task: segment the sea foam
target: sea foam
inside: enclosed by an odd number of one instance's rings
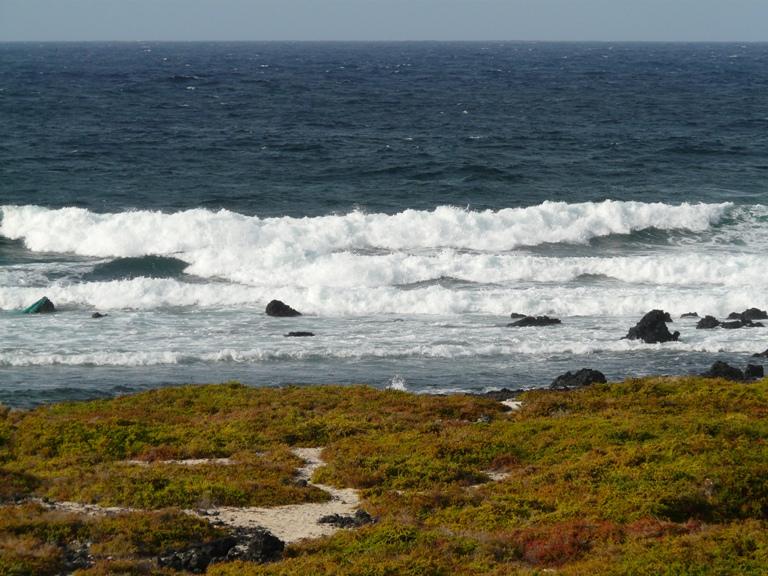
[[[215,212],[199,209],[173,213],[142,211],[102,214],[79,208],[50,209],[36,206],[3,206],[0,234],[10,239],[21,239],[32,251],[67,252],[85,256],[124,257],[148,255],[183,255],[192,263],[195,256],[210,250],[230,250],[234,248],[260,250],[265,258],[279,258],[291,253],[326,253],[365,247],[400,250],[446,247],[495,252],[548,243],[585,243],[594,238],[646,229],[704,231],[721,219],[732,204],[676,204],[606,201],[598,203],[578,203],[548,202],[535,206],[494,211],[474,211],[444,205],[431,211],[406,210],[392,215],[357,212],[310,218],[260,218],[222,210]]]

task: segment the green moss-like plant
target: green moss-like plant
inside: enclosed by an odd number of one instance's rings
[[[7,479],[6,500],[24,494],[149,509],[219,505],[269,505],[321,501],[326,494],[295,483],[295,469],[302,464],[289,448],[323,446],[328,465],[316,472],[315,481],[362,490],[363,507],[379,519],[374,525],[291,546],[282,562],[261,566],[232,561],[211,567],[210,574],[336,574],[340,575],[539,574],[546,570],[578,576],[590,574],[768,574],[768,380],[747,384],[700,378],[647,378],[571,391],[537,391],[524,394],[522,410],[511,412],[485,398],[465,396],[421,396],[357,386],[299,387],[253,389],[234,384],[170,388],[111,400],[57,405],[0,415],[0,475]],[[88,535],[100,559],[90,572],[98,575],[113,570],[134,574],[155,570],[150,557],[164,546],[182,546],[213,536],[175,512],[153,512],[165,516],[122,518],[111,528],[108,520],[62,520],[42,512],[22,530],[0,520],[0,539],[13,570],[54,570],[66,542]],[[166,461],[187,458],[231,458],[231,465],[184,466]],[[505,475],[493,482],[490,473]]]

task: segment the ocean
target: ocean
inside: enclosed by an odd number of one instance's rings
[[[687,311],[721,317],[752,307],[768,309],[768,44],[448,43],[135,43],[0,43],[0,402],[13,406],[109,396],[171,384],[236,381],[258,386],[319,383],[363,383],[429,393],[547,386],[557,374],[585,367],[600,369],[611,379],[657,374],[701,373],[718,358],[743,367],[768,346],[768,328],[697,330]],[[671,312],[680,341],[653,345],[621,339],[646,311],[657,308]],[[511,313],[557,316],[563,324],[539,328],[508,328]],[[263,310],[271,299],[280,299],[305,314],[297,318],[271,318]],[[56,315],[22,315],[21,310],[46,295],[56,304]],[[286,338],[290,331],[312,331],[315,337]]]

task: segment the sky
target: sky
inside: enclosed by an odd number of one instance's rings
[[[0,0],[0,41],[209,40],[547,40],[650,41],[768,41],[768,0]]]

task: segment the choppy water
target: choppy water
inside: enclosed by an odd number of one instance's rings
[[[7,44],[0,51],[0,401],[15,405],[98,396],[175,383],[237,380],[258,385],[294,382],[365,382],[385,387],[397,375],[417,392],[545,385],[563,371],[590,365],[616,379],[633,374],[702,372],[717,357],[744,365],[752,353],[768,348],[768,329],[695,331],[695,320],[675,320],[682,341],[654,346],[620,339],[650,308],[723,316],[753,306],[768,308],[768,45],[438,44]],[[510,312],[556,315],[564,325],[537,329],[507,329]],[[275,297],[306,313],[297,319],[269,319],[262,310]],[[23,316],[18,311],[45,294],[60,310],[51,316]],[[315,338],[284,338],[293,330],[311,330]],[[97,310],[110,315],[99,320],[89,318]]]

